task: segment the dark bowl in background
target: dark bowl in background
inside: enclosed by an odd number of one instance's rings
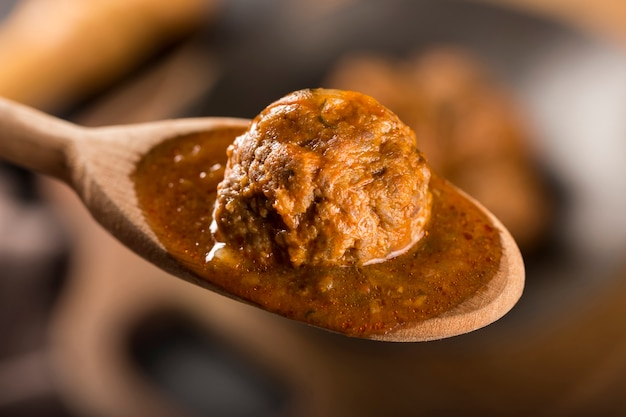
[[[167,307],[135,319],[127,338],[127,358],[137,372],[165,398],[194,415],[250,416],[273,415],[335,416],[420,415],[585,415],[591,411],[615,416],[626,411],[620,388],[626,380],[626,330],[621,320],[620,299],[625,297],[626,211],[626,118],[622,117],[626,102],[626,54],[608,41],[548,19],[477,2],[454,0],[370,0],[335,2],[312,2],[234,0],[224,3],[216,21],[187,41],[216,56],[220,71],[214,87],[178,116],[229,116],[252,117],[272,101],[293,90],[319,86],[338,59],[354,51],[372,51],[399,58],[441,46],[459,46],[475,54],[514,95],[534,132],[532,145],[538,153],[537,167],[545,173],[559,203],[554,224],[540,250],[526,255],[527,283],[524,295],[512,312],[491,326],[463,336],[424,344],[389,344],[352,339],[303,326],[241,306],[249,316],[260,315],[259,338],[236,332],[225,338],[197,317],[199,311]],[[84,415],[61,409],[36,412],[31,415]],[[56,256],[65,263],[69,245],[64,239]],[[242,315],[221,318],[236,328]],[[54,284],[51,293],[63,292],[62,286]],[[7,412],[31,409],[13,405]],[[67,238],[54,229],[58,240]],[[46,280],[62,282],[58,276]]]

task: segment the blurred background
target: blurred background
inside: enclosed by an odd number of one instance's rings
[[[626,414],[626,175],[626,3],[620,0],[315,0],[294,2],[286,0],[1,0],[0,5],[0,94],[82,125],[97,126],[193,116],[252,116],[290,90],[321,86],[360,90],[374,96],[412,126],[436,170],[482,201],[510,228],[524,254],[527,271],[526,292],[514,310],[495,324],[461,337],[419,344],[390,344],[352,339],[310,328],[232,301],[168,276],[128,251],[97,226],[67,186],[0,162],[0,416],[85,417],[183,416],[443,416],[472,415],[619,416]]]

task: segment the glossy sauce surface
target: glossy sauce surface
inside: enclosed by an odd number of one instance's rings
[[[242,130],[226,129],[220,132],[197,134],[173,139],[156,147],[139,163],[133,176],[138,200],[146,220],[168,252],[182,265],[213,287],[224,290],[249,303],[290,318],[341,333],[362,337],[384,333],[445,313],[480,291],[496,273],[500,264],[501,246],[499,231],[493,227],[486,215],[452,188],[447,182],[433,175],[430,186],[433,197],[432,216],[427,227],[427,235],[405,254],[381,263],[356,267],[315,267],[283,265],[260,266],[240,255],[236,248],[222,248],[229,256],[213,256],[216,243],[210,230],[217,184],[221,181],[226,160],[226,148]]]

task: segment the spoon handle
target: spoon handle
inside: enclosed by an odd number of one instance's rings
[[[70,172],[68,162],[74,141],[82,135],[82,128],[23,105],[4,99],[0,97],[0,158],[4,159],[19,166],[61,179],[66,182],[70,182]]]

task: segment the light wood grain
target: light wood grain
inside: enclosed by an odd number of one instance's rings
[[[87,2],[79,0],[22,0],[0,26],[0,93],[4,97],[48,111],[58,112],[73,106],[126,74],[166,45],[184,36],[207,21],[214,14],[215,2],[204,0],[182,0],[175,2],[144,0],[95,0]]]
[[[61,179],[74,189],[94,218],[119,241],[150,262],[173,275],[235,299],[239,297],[214,288],[210,282],[199,279],[181,266],[168,253],[144,219],[135,194],[135,188],[131,178],[137,163],[156,145],[169,139],[196,132],[214,132],[235,127],[245,129],[250,122],[244,119],[224,118],[181,119],[140,124],[94,128],[80,127],[7,100],[0,101],[0,156],[21,166]],[[400,330],[372,337],[384,341],[425,341],[443,338],[471,331],[492,323],[509,311],[521,296],[524,280],[524,268],[520,253],[512,237],[499,221],[469,197],[462,194],[490,216],[493,226],[500,231],[503,251],[499,270],[487,286],[454,309],[435,318],[410,324]]]
[[[595,34],[613,39],[626,47],[626,3],[622,0],[471,0],[477,2],[492,3],[504,7],[542,15],[574,26],[581,30],[585,30]]]
[[[226,128],[247,126],[248,120],[223,118],[181,119],[140,124],[97,128],[85,128],[64,121],[23,105],[0,99],[0,156],[4,159],[31,170],[62,180],[75,190],[96,221],[120,241],[146,259],[173,274],[195,282],[195,278],[173,261],[145,221],[137,202],[131,177],[137,163],[145,153],[164,140],[191,133]]]

